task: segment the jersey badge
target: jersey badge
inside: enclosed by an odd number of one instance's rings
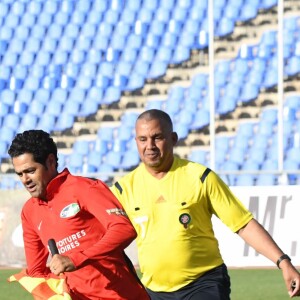
[[[73,216],[77,214],[80,210],[80,208],[78,204],[76,203],[72,203],[62,209],[61,214],[60,212],[60,217],[63,218],[68,218]]]
[[[189,214],[185,213],[181,214],[179,217],[179,222],[185,227],[183,228],[187,228],[189,223],[191,222],[191,216]]]

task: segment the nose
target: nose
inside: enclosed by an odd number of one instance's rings
[[[24,185],[29,182],[31,181],[29,180],[31,180],[29,175],[25,173],[25,174],[22,175],[21,180]]]
[[[151,139],[151,138],[147,140],[147,148],[152,149],[155,147],[155,143],[154,139]]]

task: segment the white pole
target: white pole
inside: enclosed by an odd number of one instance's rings
[[[278,37],[277,41],[278,51],[277,49],[278,57],[278,170],[282,175],[283,167],[283,154],[284,156],[283,147],[283,105],[284,91],[283,84],[284,80],[283,75],[284,71],[283,50],[283,22],[284,4],[284,0],[278,0]]]
[[[208,3],[208,19],[209,27],[208,25],[209,30],[208,34],[209,40],[208,46],[209,60],[209,90],[210,112],[210,123],[209,127],[210,131],[210,166],[212,169],[216,169],[215,160],[215,150],[216,152],[215,145],[215,97],[214,90],[215,92],[214,85],[214,26],[213,3],[214,1],[206,0]]]

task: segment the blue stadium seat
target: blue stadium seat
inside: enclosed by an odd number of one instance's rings
[[[115,26],[119,20],[120,16],[120,12],[115,10],[113,10],[109,8],[110,9],[107,9],[105,14],[104,17],[104,22],[108,23],[109,24],[113,24],[111,25]]]
[[[8,158],[7,149],[8,151],[8,143],[4,141],[1,141],[0,139],[0,162],[2,158]]]
[[[300,161],[300,148],[296,147],[291,147],[293,148],[288,149],[285,155],[286,155],[286,158],[292,160],[296,161],[299,165]]]
[[[38,88],[40,89],[35,90],[35,95],[34,99],[46,104],[46,102],[47,104],[50,98],[50,91],[46,89],[42,88]]]
[[[259,8],[262,9],[269,9],[277,5],[278,4],[278,0],[262,0],[264,1],[260,1],[260,5]]]
[[[170,62],[170,63],[174,64],[178,64],[188,60],[190,57],[190,48],[186,46],[180,45],[178,45],[175,49],[173,56]]]
[[[57,120],[54,126],[53,130],[62,131],[66,129],[72,128],[74,123],[75,119],[74,115],[70,114],[67,112],[62,112],[58,117],[57,115]]]
[[[101,11],[94,10],[90,10],[87,17],[87,21],[92,25],[96,25],[100,24],[103,18],[103,13],[99,12]]]
[[[300,57],[298,56],[292,55],[288,60],[284,68],[285,74],[289,75],[287,76],[292,76],[296,75],[300,73]]]
[[[262,162],[261,166],[261,170],[265,170],[274,171],[278,170],[278,164],[277,160],[275,160],[271,158],[267,158],[266,160]]]
[[[249,21],[255,18],[258,14],[258,10],[257,6],[252,4],[251,1],[248,3],[244,3],[244,4],[241,10],[237,19],[242,22]]]
[[[86,140],[77,139],[73,144],[72,148],[73,152],[74,152],[87,156],[89,153],[91,148],[90,147],[90,141]]]
[[[28,109],[28,113],[34,115],[38,116],[42,116],[45,109],[46,104],[45,103],[40,101],[36,99],[34,99],[31,103]]]
[[[88,165],[95,167],[97,170],[100,166],[102,161],[102,153],[97,151],[91,151],[87,153],[87,161]]]
[[[129,47],[133,49],[135,49],[139,50],[143,43],[143,36],[139,35],[140,34],[131,33],[128,38],[127,41],[127,42],[126,46]]]
[[[28,112],[28,113],[24,115],[24,116],[21,120],[20,125],[18,129],[18,132],[22,132],[26,130],[29,130],[37,128],[37,127],[39,116],[35,114]]]
[[[1,92],[1,102],[4,103],[8,104],[9,106],[13,106],[15,101],[16,95],[17,94],[13,91],[8,89],[6,89]]]
[[[255,184],[255,182],[256,176],[252,174],[240,174],[236,176],[235,183],[236,186],[254,186]]]
[[[79,75],[79,76],[76,81],[75,86],[77,88],[78,88],[82,89],[86,91],[90,88],[91,88],[93,83],[93,79],[90,77],[88,77],[84,75]]]
[[[64,89],[60,88],[57,88],[53,90],[51,96],[49,105],[52,101],[54,101],[63,104],[66,102],[68,95],[68,91]]]
[[[215,34],[216,36],[223,37],[228,35],[232,33],[234,29],[234,22],[233,20],[226,17],[222,17],[218,24],[217,29],[216,27]]]
[[[241,170],[256,171],[260,169],[260,164],[256,161],[251,159],[251,158],[246,160],[245,160],[241,166]]]
[[[79,102],[67,100],[64,104],[64,105],[62,109],[62,114],[65,114],[73,116],[74,118],[78,115],[80,111],[81,105]]]
[[[69,13],[68,13],[64,11],[58,11],[56,15],[54,17],[54,22],[59,25],[64,26],[66,26],[68,23],[70,19],[69,18]]]
[[[111,177],[113,177],[114,167],[106,163],[103,163],[103,161],[98,169],[99,179],[105,182],[110,180]]]
[[[132,70],[132,73],[136,73],[138,74],[145,79],[149,77],[150,66],[152,67],[151,63],[141,60],[136,60]],[[164,70],[159,69],[159,65],[158,67],[156,63],[154,67],[153,65],[152,73],[154,74],[150,74],[150,76],[156,76],[156,72],[158,72],[159,75],[160,73],[165,71],[164,66],[166,65],[162,64],[162,67]],[[158,70],[154,70],[157,66]]]
[[[230,148],[228,152],[228,159],[230,162],[234,162],[235,163],[239,165],[237,166],[241,166],[245,160],[246,156],[246,153],[247,149],[242,147],[232,147],[234,148]]]
[[[109,165],[113,167],[114,170],[116,170],[120,167],[122,156],[122,154],[120,152],[110,151],[105,155],[104,160],[104,162]]]
[[[257,176],[256,183],[254,183],[258,186],[273,186],[277,184],[277,176],[273,174],[258,174]]]
[[[16,130],[10,127],[2,126],[1,125],[0,132],[0,140],[5,142],[9,144],[10,144],[15,135],[16,131]]]
[[[19,39],[25,42],[29,36],[30,30],[31,29],[22,25],[20,25],[18,26],[14,29],[14,38]]]
[[[74,46],[74,38],[70,37],[66,35],[63,35],[59,41],[57,46],[59,50],[71,52]],[[51,38],[49,38],[52,40],[55,40]]]
[[[175,123],[174,126],[174,131],[177,133],[179,141],[180,139],[184,139],[188,136],[189,132],[189,126],[185,124],[181,123]]]
[[[17,131],[18,128],[20,123],[20,116],[16,114],[10,113],[4,117],[2,126],[13,129],[15,131]]]
[[[56,117],[60,116],[60,115],[62,111],[63,103],[58,100],[54,99],[52,100],[51,100],[45,108],[45,112],[44,110],[45,115],[52,115]]]
[[[97,112],[98,108],[98,102],[94,101],[93,99],[87,98],[82,104],[80,109],[78,113],[78,116],[85,117],[93,114]]]
[[[73,152],[69,155],[68,160],[68,167],[70,171],[70,172],[75,173],[80,173],[82,172],[83,160],[83,155],[75,152]]]
[[[75,11],[81,12],[85,14],[91,9],[91,1],[88,1],[80,0],[78,1],[77,2],[76,9]]]
[[[194,129],[200,129],[208,125],[210,121],[210,116],[209,111],[208,111],[204,109],[201,109],[196,112],[195,113],[194,120],[192,124],[190,125],[190,129],[196,130]]]
[[[104,92],[104,90],[103,89],[99,87],[93,86],[88,92],[86,97],[86,101],[90,100],[91,101],[95,102],[97,105],[101,103],[101,100],[103,96]],[[82,104],[84,104],[84,101],[81,101]]]
[[[115,86],[109,86],[106,90],[104,96],[102,100],[102,103],[106,104],[110,104],[114,102],[119,101],[121,96],[121,89],[119,87]]]
[[[65,27],[64,32],[64,36],[66,36],[70,38],[76,39],[78,37],[80,30],[80,26],[74,23],[68,23]]]
[[[246,83],[243,87],[241,93],[240,100],[243,102],[249,102],[257,98],[259,94],[259,85],[252,83]]]
[[[0,117],[2,117],[6,116],[9,112],[11,106],[9,104],[2,102],[0,102]]]
[[[168,63],[157,60],[154,60],[151,64],[149,71],[146,77],[150,79],[156,79],[165,75],[167,68],[167,64]]]
[[[248,138],[252,138],[254,133],[254,127],[256,123],[252,122],[240,122],[238,125],[237,132],[237,136],[244,136]]]
[[[139,164],[140,160],[139,156],[137,151],[131,150],[129,150],[125,152],[122,157],[121,162],[120,168],[124,169],[125,170],[129,170],[135,167]]]
[[[38,119],[37,129],[41,129],[48,132],[52,132],[54,128],[56,120],[56,116],[51,114],[49,114],[46,116],[44,115],[40,117],[39,121]]]
[[[115,66],[113,62],[103,61],[99,67],[98,68],[98,75],[101,74],[106,76],[110,78],[112,78],[114,74],[114,70]]]
[[[4,21],[4,25],[11,28],[14,28],[18,26],[20,22],[20,16],[16,15],[12,13],[11,13],[7,15]]]
[[[192,149],[190,153],[189,153],[187,158],[192,161],[195,162],[206,165],[209,162],[207,161],[208,155],[208,151],[199,149]]]

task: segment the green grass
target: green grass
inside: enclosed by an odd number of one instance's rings
[[[280,270],[274,269],[259,269],[255,270],[241,269],[233,269],[229,271],[232,287],[231,300],[268,300],[266,299],[279,300],[290,299],[287,293]],[[19,272],[19,270],[9,269],[11,270],[0,270],[0,283],[1,299],[10,300],[32,300],[32,296],[17,283],[8,283],[7,278],[11,275]]]

